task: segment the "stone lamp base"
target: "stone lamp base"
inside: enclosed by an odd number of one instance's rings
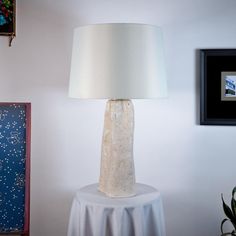
[[[134,112],[133,105],[131,100],[109,100],[106,106],[103,136],[102,146],[101,165],[99,184],[98,189],[105,194],[110,197],[128,197],[135,195],[134,185],[135,187],[135,173],[133,155],[133,144],[134,122]]]

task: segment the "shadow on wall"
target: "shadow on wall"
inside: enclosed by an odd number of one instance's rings
[[[209,204],[208,199],[204,197],[200,194],[193,196],[192,190],[188,192],[186,191],[175,192],[174,196],[171,192],[163,194],[165,219],[166,223],[167,235],[171,234],[168,232],[175,232],[175,236],[196,235],[200,235],[204,236],[209,235],[220,235],[220,220],[219,216],[218,211],[213,214],[213,211],[208,211],[209,214],[205,214],[207,211],[202,209],[209,209]],[[186,225],[186,227],[180,227],[180,225]],[[195,232],[189,232],[189,229],[191,229]],[[179,214],[175,213],[179,212]],[[168,203],[168,205],[165,204]]]
[[[48,8],[49,3],[38,1],[20,1],[17,5],[17,11],[18,15],[17,20],[17,35],[10,49],[7,44],[1,45],[1,50],[4,56],[4,60],[0,60],[1,77],[0,82],[2,79],[4,88],[2,92],[5,96],[9,97],[9,93],[17,97],[31,95],[33,91],[39,91],[40,89],[51,90],[62,90],[67,92],[70,73],[70,65],[72,48],[73,32],[74,25],[76,25],[79,20],[66,17],[65,14],[61,14],[58,8]]]

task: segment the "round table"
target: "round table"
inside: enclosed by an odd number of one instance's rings
[[[142,184],[136,184],[136,195],[128,198],[111,198],[107,197],[102,193],[97,190],[98,186],[96,183],[82,188],[77,192],[72,205],[67,236],[166,236],[162,203],[160,193],[152,187]]]

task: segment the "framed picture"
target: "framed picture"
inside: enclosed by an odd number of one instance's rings
[[[30,198],[30,151],[31,107],[30,103],[0,103],[0,235],[20,235],[29,236]]]
[[[16,4],[15,0],[0,0],[0,35],[16,36],[15,35],[15,28],[16,8]]]
[[[200,75],[201,79],[200,92],[200,125],[236,125],[236,49],[201,49],[200,52]]]

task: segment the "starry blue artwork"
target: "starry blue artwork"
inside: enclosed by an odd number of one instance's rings
[[[0,104],[0,233],[5,232],[24,232],[25,216],[25,208],[26,200],[25,202],[26,188],[26,176],[27,138],[27,123],[26,106],[23,104]]]

